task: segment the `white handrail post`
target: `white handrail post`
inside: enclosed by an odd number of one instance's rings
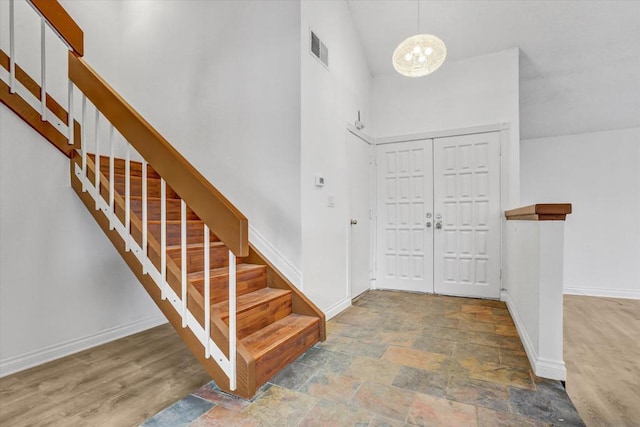
[[[45,19],[41,17],[41,120],[46,122],[46,113],[47,109],[46,102],[46,31],[45,33],[46,26]]]
[[[73,108],[73,97],[74,93],[73,89],[74,87],[73,83],[70,79],[68,82],[68,115],[67,119],[68,131],[68,141],[69,145],[74,145],[74,131]]]
[[[10,52],[9,56],[10,66],[10,80],[9,85],[10,89],[10,93],[13,94],[16,92],[15,85],[15,23],[14,0],[9,0],[9,14],[10,22],[9,20]]]
[[[114,126],[110,123],[109,140],[110,147],[109,170],[109,209],[110,213],[109,217],[110,221],[110,230],[113,230],[115,226],[114,193],[114,183],[115,179],[114,174],[115,173],[114,168]]]
[[[85,192],[87,191],[85,183],[87,176],[87,141],[86,122],[86,118],[87,100],[86,95],[83,94],[82,101],[82,137],[81,141],[82,163],[82,174],[83,178],[82,183],[82,191]]]
[[[125,170],[125,225],[126,232],[125,241],[125,249],[128,253],[131,250],[130,239],[131,230],[130,225],[130,206],[131,192],[130,171],[130,167],[131,147],[130,143],[126,140],[126,147]]]
[[[98,201],[100,196],[100,178],[99,180],[100,172],[100,164],[99,141],[99,112],[97,108],[95,110],[95,120],[94,137],[95,141],[94,174],[94,183],[96,191],[95,206],[95,210],[99,210],[99,205]]]
[[[161,178],[161,275],[162,279],[161,290],[161,297],[163,301],[167,298],[166,291],[167,282],[166,281],[166,243],[167,238],[166,209],[166,183],[164,179],[165,178]]]
[[[187,325],[187,243],[186,220],[186,202],[181,198],[181,295],[181,301],[182,303],[181,308],[182,326],[184,329]]]
[[[236,281],[236,255],[231,251],[229,251],[229,341],[230,381],[230,388],[232,391],[236,389]]]
[[[205,340],[205,358],[209,358],[211,354],[210,353],[210,300],[210,238],[208,225],[204,224],[204,291],[204,318]]]
[[[147,274],[148,270],[148,263],[147,256],[148,252],[147,243],[148,235],[147,237],[148,221],[148,211],[147,202],[148,198],[147,191],[147,161],[143,158],[142,165],[142,232],[142,238],[143,260],[143,274]]]

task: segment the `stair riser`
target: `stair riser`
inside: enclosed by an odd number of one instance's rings
[[[181,201],[173,199],[167,199],[166,204],[166,220],[181,220]],[[161,200],[157,199],[147,199],[147,214],[149,220],[155,220],[159,221],[161,218]],[[136,215],[140,218],[142,218],[142,210],[143,204],[141,199],[131,199],[131,208]],[[186,214],[187,220],[199,220],[198,216],[193,211],[187,207]]]
[[[147,179],[147,196],[151,198],[161,198],[161,181],[157,179]],[[132,197],[142,197],[142,179],[139,177],[132,177],[130,178],[131,182],[130,191]],[[121,175],[115,175],[114,188],[117,193],[123,198],[125,197],[125,176]],[[106,200],[108,200],[109,194],[109,184],[102,182],[100,190],[100,195]],[[166,188],[166,199],[180,199],[178,195],[168,186]],[[89,178],[93,183],[94,177],[90,176]]]
[[[109,157],[100,155],[100,170],[107,178],[110,173]],[[134,161],[130,161],[130,172],[131,176],[142,176],[142,163]],[[125,160],[116,158],[114,161],[114,174],[125,175]],[[150,178],[160,178],[160,176],[149,164],[147,167],[147,176]],[[94,159],[94,154],[88,154],[89,158]]]
[[[142,204],[140,200],[135,200],[131,199],[131,213],[136,216],[142,221]],[[150,209],[148,211],[148,221],[159,221],[161,216],[161,212]],[[167,212],[167,221],[171,221],[180,220],[180,213],[176,214]],[[124,216],[124,209],[116,204],[115,207],[117,216],[123,220]],[[187,215],[187,220],[198,220],[197,216],[194,214],[190,215]],[[159,203],[157,203],[158,207],[159,210]]]
[[[204,271],[204,252],[203,248],[189,248],[187,251],[187,271],[190,273]],[[229,249],[225,246],[215,246],[210,248],[210,269],[225,267],[229,266]],[[168,251],[168,254],[179,267],[181,267],[181,251],[178,249]],[[239,264],[243,261],[238,257],[236,263]]]
[[[161,181],[157,179],[147,179],[147,197],[161,198]],[[142,197],[142,179],[139,177],[130,177],[131,184],[130,185],[131,196]],[[121,175],[115,175],[114,187],[119,194],[123,197],[125,196],[125,177]],[[166,189],[166,199],[181,199],[167,184]]]
[[[202,221],[195,223],[187,223],[187,240],[189,244],[200,243],[204,243],[204,229]],[[181,227],[179,223],[166,223],[167,235],[167,246],[181,244]],[[159,223],[150,223],[148,226],[149,233],[155,237],[158,242],[160,242],[161,234],[161,227]],[[210,231],[210,242],[215,242],[220,240]]]
[[[261,289],[265,288],[267,283],[266,270],[258,270],[247,272],[238,272],[236,279],[236,295],[239,296]],[[211,304],[217,304],[228,300],[228,276],[219,276],[211,279]],[[204,296],[204,278],[191,280],[192,285]]]
[[[301,333],[292,337],[281,345],[266,354],[257,360],[255,365],[256,373],[256,383],[258,387],[265,383],[278,372],[305,352],[320,340],[320,333],[319,322],[315,322]]]
[[[241,339],[291,314],[292,310],[292,302],[290,294],[286,294],[244,311],[237,313],[236,325],[238,338]],[[229,326],[229,318],[227,313],[222,318],[225,323]]]

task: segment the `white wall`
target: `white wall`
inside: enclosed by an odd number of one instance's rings
[[[89,347],[163,323],[165,319],[71,188],[69,173],[69,160],[2,104],[0,114],[0,375],[5,375]]]
[[[563,359],[563,316],[562,293],[564,232],[564,221],[522,221],[508,220],[505,227],[506,241],[505,251],[504,278],[503,282],[505,290],[502,296],[505,301],[516,325],[520,337],[535,374],[540,377],[562,380],[566,380],[566,369]]]
[[[301,125],[301,178],[303,273],[304,291],[330,318],[350,303],[347,286],[347,243],[349,222],[348,201],[348,170],[346,146],[346,124],[356,121],[358,109],[366,126],[371,123],[370,104],[370,76],[367,63],[363,53],[345,1],[301,1],[301,8]],[[328,69],[309,53],[309,27],[317,34],[329,50],[329,65]],[[325,179],[325,186],[321,188],[314,186],[314,177],[320,173]],[[335,207],[328,207],[328,197],[335,197]]]
[[[603,132],[525,140],[521,143],[522,204],[569,202],[573,204],[573,213],[566,219],[564,282],[565,293],[570,293],[600,296],[640,298],[640,128],[634,128]]]
[[[444,63],[440,69],[425,78],[407,78],[398,74],[380,75],[373,78],[372,91],[372,136],[379,138],[502,123],[509,123],[509,137],[502,154],[508,159],[508,171],[505,209],[518,207],[519,175],[519,50],[515,48],[504,51],[465,60]]]
[[[249,218],[254,238],[274,246],[292,271],[301,268],[300,165],[300,4],[286,1],[216,2],[115,1],[87,2],[66,0],[61,3],[85,31],[85,59],[98,71]],[[68,160],[3,107],[1,131],[2,177],[0,309],[1,313],[0,372],[4,374],[164,322],[163,317],[69,187]],[[38,79],[40,62],[26,60],[31,42],[39,40],[37,18],[34,37],[21,39],[17,50],[32,74]],[[0,45],[7,45],[6,26],[1,24]],[[60,60],[52,59],[51,64],[66,64],[65,51]],[[48,88],[64,99],[65,89]],[[6,2],[1,2],[0,15],[6,18]]]
[[[300,8],[299,2],[281,1],[169,1],[155,0],[128,2],[116,1],[88,2],[66,0],[62,3],[85,31],[87,61],[100,73],[207,178],[247,216],[251,229],[277,249],[292,271],[301,269],[300,171]]]

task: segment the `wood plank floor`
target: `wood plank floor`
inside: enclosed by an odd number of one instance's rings
[[[587,426],[640,426],[640,300],[602,298],[568,295],[564,296],[564,356],[567,369],[567,391],[577,409]]]
[[[136,426],[165,407],[182,398],[195,389],[209,382],[210,378],[171,326],[167,324],[18,373],[0,379],[0,426],[20,427],[25,426]]]

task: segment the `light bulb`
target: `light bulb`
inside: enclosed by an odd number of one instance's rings
[[[433,49],[432,47],[429,47],[425,48],[425,55],[429,56],[430,55],[433,53]]]
[[[417,45],[416,45],[413,50],[413,53],[418,54],[420,54],[421,50],[419,46]]]
[[[411,53],[407,53],[404,58],[405,58],[406,61],[411,61],[412,59],[412,55]]]
[[[421,63],[425,62],[426,58],[426,56],[422,55],[418,57],[418,61]]]

